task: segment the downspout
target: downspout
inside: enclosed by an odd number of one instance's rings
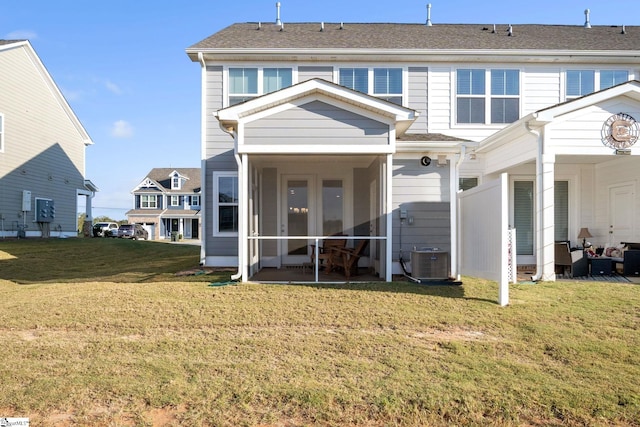
[[[200,265],[203,266],[206,264],[206,251],[205,236],[207,236],[206,216],[204,210],[207,185],[206,180],[205,140],[207,132],[206,131],[206,86],[204,83],[206,80],[206,63],[202,52],[198,52],[198,59],[201,66],[201,85],[202,89],[201,98],[201,208],[200,225],[201,243],[202,241],[200,252]]]
[[[460,152],[458,160],[455,165],[454,170],[453,182],[450,185],[451,200],[453,212],[452,213],[450,223],[451,223],[452,237],[451,241],[455,246],[452,250],[452,258],[451,262],[455,269],[456,280],[461,280],[460,267],[460,249],[461,245],[460,228],[460,218],[458,192],[459,184],[458,186],[461,165],[464,161],[466,154],[466,146],[462,145],[460,148]]]
[[[243,263],[242,254],[242,234],[240,229],[238,235],[239,236],[238,245],[238,269],[236,273],[231,276],[231,280],[236,281],[242,277],[242,267]],[[220,128],[226,133],[230,135],[234,138],[234,142],[237,143],[237,134],[233,128],[226,129],[221,122],[219,122]],[[236,161],[237,166],[239,175],[242,170],[242,161],[237,151],[237,145],[234,149],[234,157]],[[239,217],[239,227],[242,227],[243,219]]]
[[[525,129],[536,137],[538,144],[538,149],[536,161],[536,202],[537,206],[536,211],[536,230],[535,234],[536,238],[536,273],[531,277],[531,281],[535,282],[540,280],[542,277],[541,258],[539,252],[542,242],[541,229],[542,231],[542,217],[543,195],[541,190],[543,185],[542,178],[542,160],[544,152],[543,148],[544,146],[541,132],[530,127],[529,122],[525,122]]]

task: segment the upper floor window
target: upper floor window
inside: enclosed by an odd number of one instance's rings
[[[181,180],[178,174],[177,173],[172,176],[171,184],[171,188],[174,189],[180,189],[181,187]]]
[[[228,86],[229,96],[229,106],[234,105],[246,101],[259,95],[269,93],[292,85],[292,68],[266,68],[262,69],[256,68],[229,68],[229,82]]]
[[[568,70],[566,73],[566,98],[569,99],[580,97],[594,92],[595,84],[595,70]]]
[[[171,195],[171,199],[170,200],[171,206],[180,206],[180,196],[176,195]]]
[[[263,71],[263,93],[268,93],[273,92],[292,85],[292,70],[289,68],[265,68]]]
[[[608,88],[625,82],[629,80],[629,75],[628,71],[622,70],[600,70],[600,90]]]
[[[340,68],[339,71],[339,85],[364,93],[368,93],[368,68]]]
[[[143,208],[153,208],[153,209],[157,208],[157,196],[155,195],[148,195],[144,194],[140,196],[140,207]]]
[[[367,68],[339,68],[339,84],[348,88],[372,95],[385,100],[401,105],[403,88],[402,75],[403,73],[401,68],[375,68],[371,70]]]
[[[237,173],[233,172],[215,172],[213,178],[213,194],[217,196],[215,200],[213,212],[213,226],[214,234],[238,233],[238,182]]]
[[[201,204],[200,199],[200,195],[191,195],[190,198],[189,202],[190,206],[194,207],[195,206],[200,206]]]
[[[0,113],[0,152],[4,151],[4,118],[3,114]]]
[[[480,124],[491,123],[511,123],[519,118],[520,93],[519,88],[519,71],[510,69],[494,69],[489,71],[482,69],[458,69],[456,75],[456,119],[458,124],[476,123]],[[488,100],[487,93],[491,93]]]
[[[402,104],[402,69],[398,68],[376,68],[373,70],[374,78],[373,94],[378,97],[397,104]]]
[[[229,105],[234,105],[245,101],[258,95],[258,68],[229,68]]]

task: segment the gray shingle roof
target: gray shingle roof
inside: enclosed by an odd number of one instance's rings
[[[539,25],[533,24],[513,25],[513,36],[507,35],[508,24],[498,24],[493,34],[493,24],[435,24],[429,27],[423,24],[365,23],[345,23],[343,30],[338,23],[325,23],[321,32],[319,23],[285,23],[283,32],[276,24],[262,24],[259,31],[257,23],[242,23],[234,24],[191,46],[188,50],[227,49],[347,49],[455,50],[509,50],[518,49],[553,50],[603,50],[640,51],[640,26],[627,26],[623,35],[621,26],[594,26],[588,29],[581,26],[559,25]]]
[[[188,178],[180,190],[175,191],[181,193],[192,192],[201,188],[201,168],[154,168],[145,176],[156,182],[163,187],[166,192],[171,192],[171,183],[170,174],[175,170],[181,175]]]

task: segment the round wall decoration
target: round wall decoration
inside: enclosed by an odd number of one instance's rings
[[[628,149],[636,143],[640,135],[640,127],[637,121],[630,115],[623,113],[618,113],[610,117],[604,122],[601,133],[602,141],[605,146],[616,149]]]

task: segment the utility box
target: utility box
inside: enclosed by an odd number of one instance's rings
[[[36,199],[36,222],[47,223],[52,222],[55,218],[55,208],[54,201],[50,199]]]
[[[25,212],[31,211],[31,191],[27,190],[23,190],[22,195],[22,211]]]

